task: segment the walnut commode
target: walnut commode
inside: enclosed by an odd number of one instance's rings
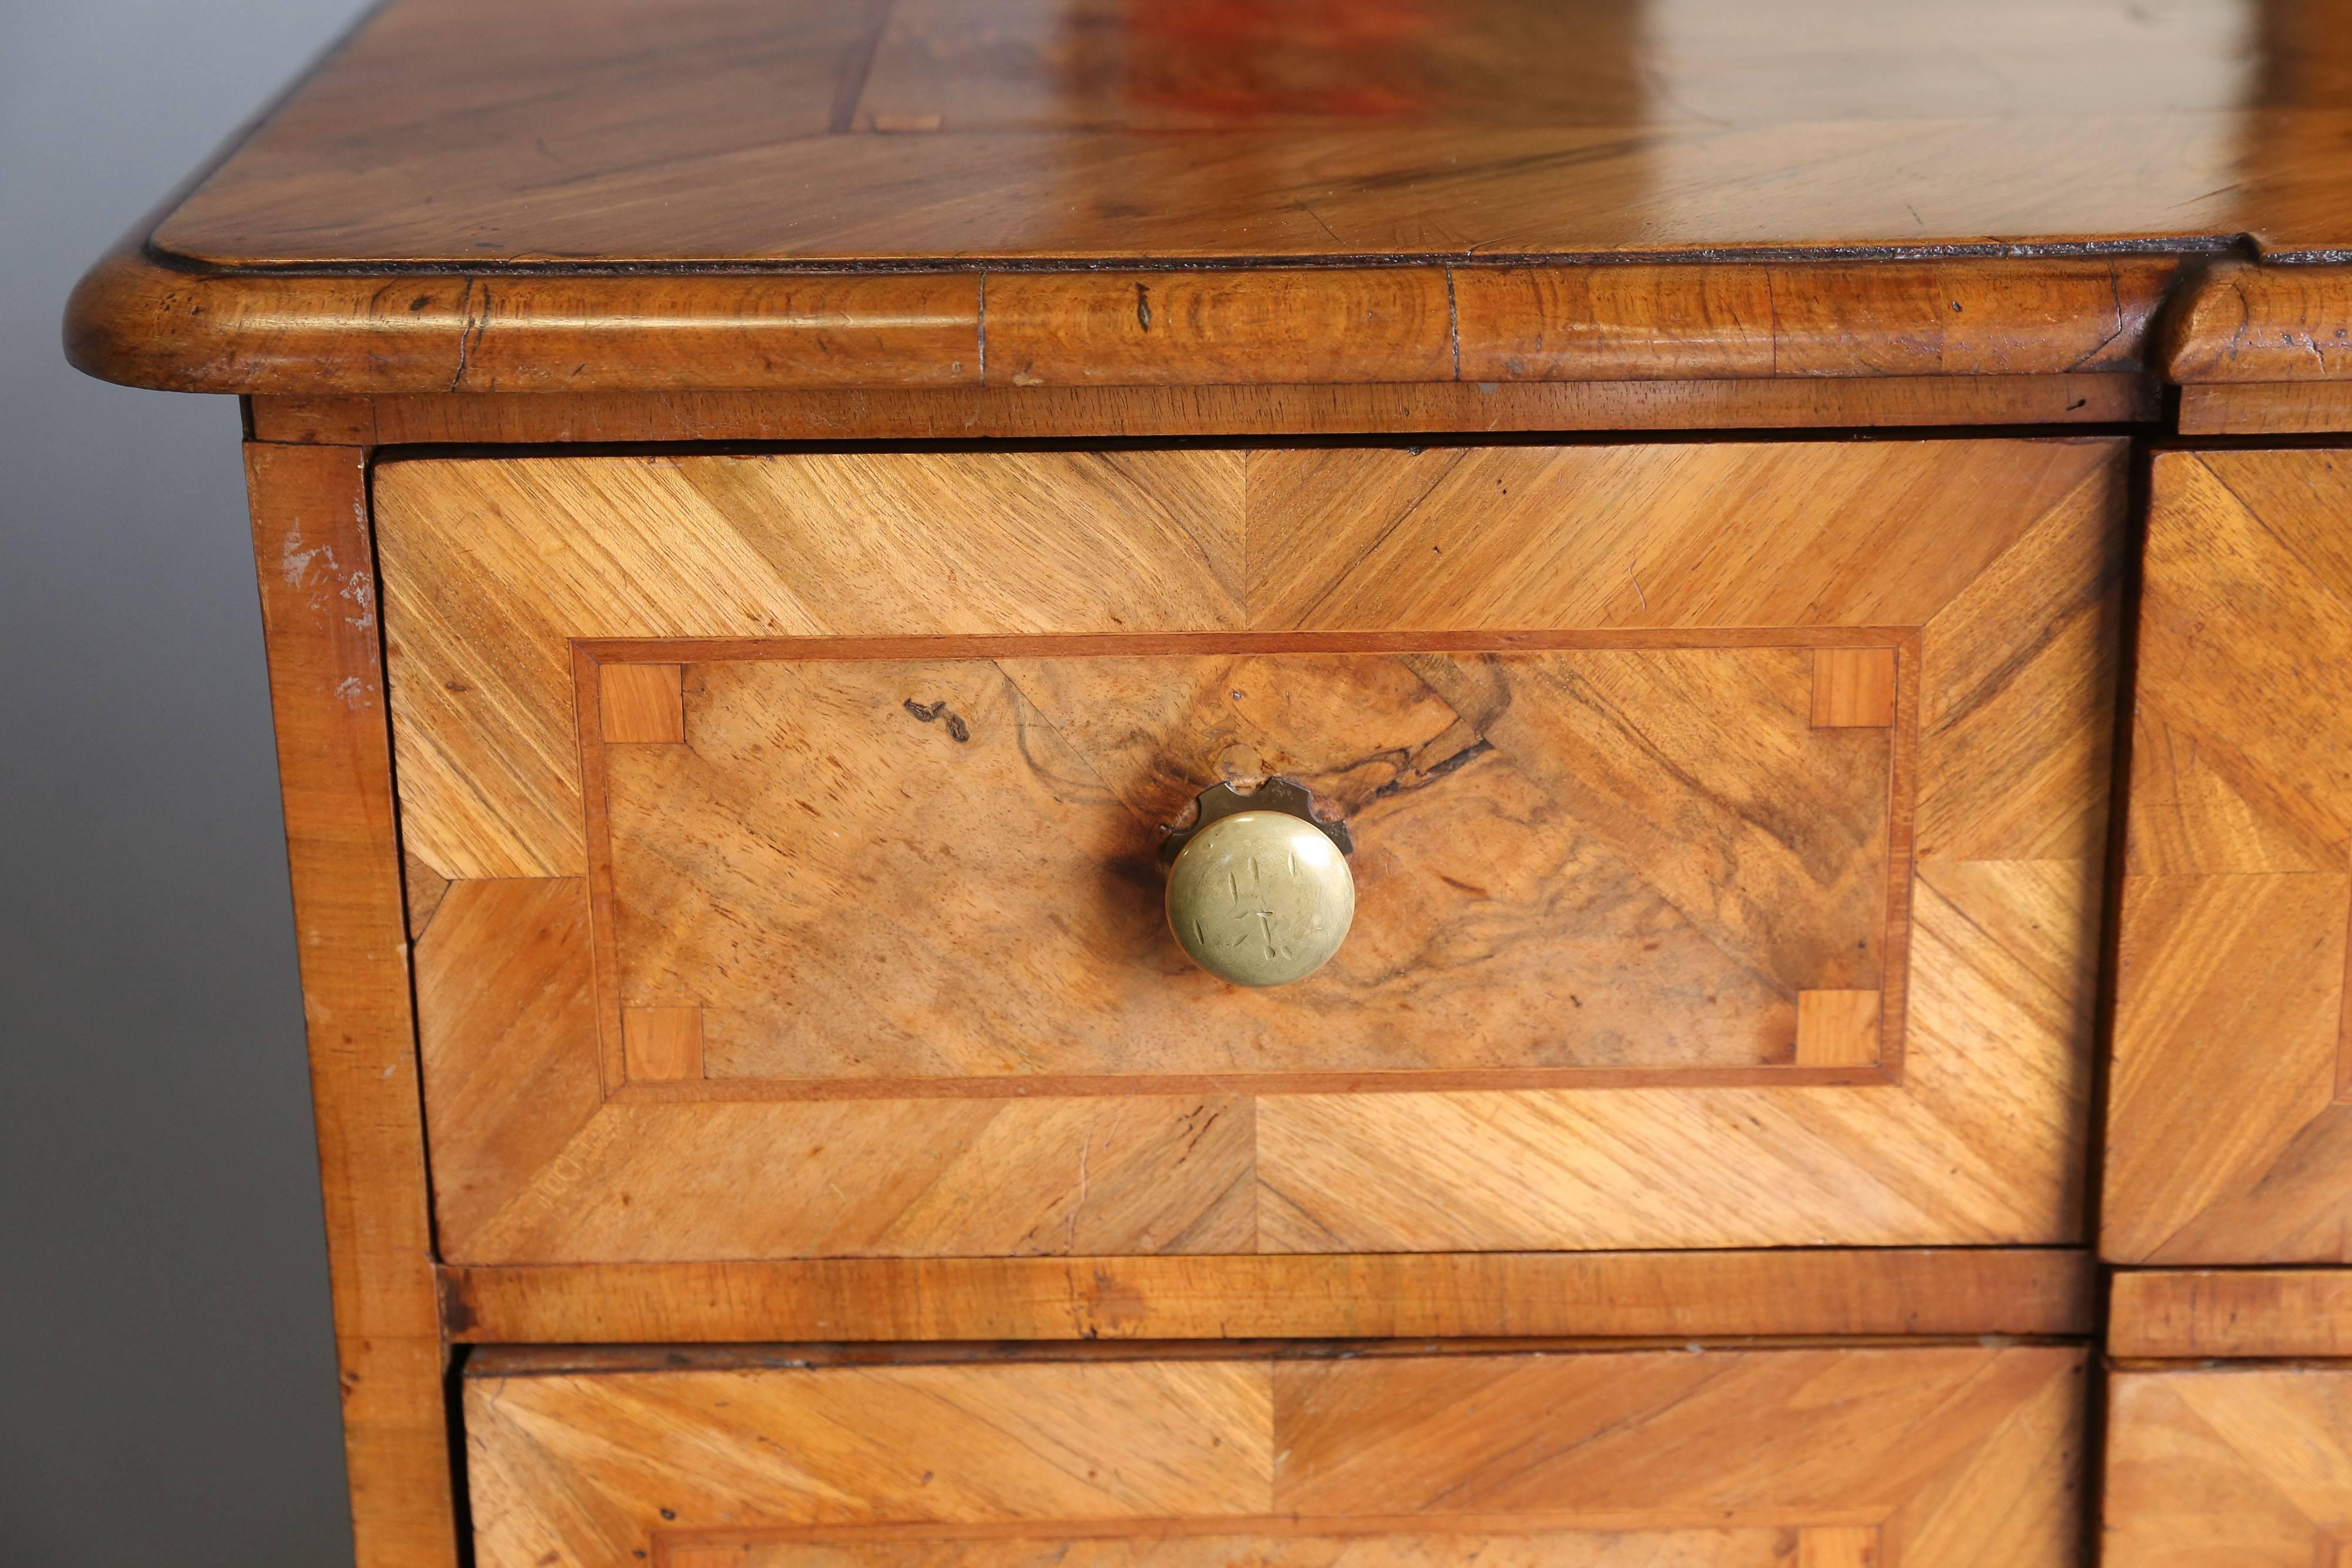
[[[363,1568],[2058,1568],[2352,1563],[2352,1051],[2344,1003],[2352,904],[2352,15],[2343,3],[1725,8],[1706,1],[1235,6],[1199,0],[562,0],[523,8],[393,0],[79,288],[66,327],[76,363],[128,383],[241,395],[309,1019],[358,1550]]]

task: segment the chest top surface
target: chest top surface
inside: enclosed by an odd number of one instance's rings
[[[1919,0],[568,0],[488,9],[457,0],[394,0],[157,230],[158,249],[212,266],[1258,259],[1603,256],[1736,248],[1901,248],[2003,242],[2088,246],[2254,236],[2269,250],[2327,251],[2352,241],[2352,198],[2336,161],[2352,129],[2352,15],[2334,0],[1994,0],[1967,6]]]
[[[1367,270],[1927,262],[1945,267],[2228,254],[2309,264],[2352,247],[2352,5],[2344,0],[563,0],[488,9],[456,0],[391,0],[98,276],[68,329],[78,361],[116,379],[197,390],[419,390],[383,369],[411,342],[444,343],[500,290],[593,278],[541,308],[603,319],[812,312],[870,329],[968,312],[958,290],[877,286],[780,303],[750,279],[923,277],[1167,267],[1291,274],[1276,310],[1411,311],[1349,282]],[[2122,283],[2110,304],[2125,329],[2143,286]],[[2029,306],[2079,325],[2105,305]],[[349,363],[357,334],[378,358],[374,382]],[[174,321],[190,341],[166,352],[151,340]],[[1418,379],[1375,364],[1358,380]],[[392,278],[452,282],[399,292]]]

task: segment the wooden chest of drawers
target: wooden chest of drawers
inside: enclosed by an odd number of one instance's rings
[[[2352,873],[2352,220],[2342,202],[2352,16],[2339,2],[2139,8],[1807,5],[1770,24],[1704,0],[1626,5],[585,0],[508,11],[394,0],[194,186],[89,274],[67,321],[76,362],[116,381],[243,396],[328,1204],[356,1536],[365,1568],[1470,1567],[1921,1568],[2352,1563],[2352,1156],[2346,983]]]

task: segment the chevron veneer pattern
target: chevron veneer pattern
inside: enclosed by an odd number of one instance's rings
[[[2116,1568],[2340,1568],[2352,1561],[2352,1374],[2341,1367],[2245,1365],[2117,1372],[2109,1387],[2102,1563]]]
[[[766,1568],[816,1560],[848,1567],[1205,1568],[1244,1561],[1277,1568],[1403,1568],[1474,1560],[1520,1568],[2055,1568],[2074,1562],[2084,1352],[2075,1347],[1970,1346],[1538,1354],[1243,1354],[939,1358],[887,1353],[856,1365],[753,1352],[485,1352],[469,1365],[465,1396],[478,1547],[486,1568],[561,1562],[595,1568],[665,1560],[674,1568]]]
[[[2338,452],[2163,453],[2156,462],[2140,641],[2103,1235],[2105,1255],[2122,1263],[2352,1262],[2352,1103],[2347,1103],[2344,993],[2352,894],[2352,558],[2344,520],[2352,511],[2352,465]]]
[[[446,889],[417,939],[418,1005],[443,1251],[458,1263],[2063,1243],[2077,1227],[2124,494],[2121,443],[2095,440],[439,459],[387,462],[376,478],[395,747],[412,883]],[[1079,792],[1107,797],[1073,834],[1025,848],[1041,876],[1121,873],[1093,832],[1139,835],[1234,746],[1315,766],[1397,831],[1367,835],[1365,959],[1379,997],[1442,1013],[1449,983],[1371,902],[1389,852],[1454,878],[1454,955],[1477,969],[1481,930],[1584,951],[1619,1046],[1586,1035],[1578,1083],[1451,1082],[1444,1071],[1528,1069],[1544,963],[1486,970],[1466,993],[1496,1030],[1376,1030],[1360,1001],[1317,1009],[1313,989],[1189,1009],[1218,1039],[1185,1040],[1174,998],[1079,1008],[1068,975],[1098,960],[1075,939],[1034,979],[1036,1019],[1006,1015],[1021,978],[921,955],[988,928],[953,905],[981,877],[915,854],[860,883],[856,862],[792,848],[815,792],[776,747],[776,715],[803,724],[864,682],[870,721],[963,763],[993,747],[992,786],[941,803],[1013,827]],[[854,943],[829,967],[845,1021],[820,1051],[789,1044],[757,956],[782,909],[860,918],[967,991],[918,998]],[[619,1008],[700,1008],[699,1059],[670,1050],[659,1079],[632,1076]],[[1627,999],[1675,976],[1756,1005],[1717,1042]],[[1857,667],[1816,710],[1817,649],[1892,649],[1895,727],[1873,727],[1882,672]],[[609,728],[594,712],[607,671],[632,661],[680,669],[686,741],[668,740],[667,675],[625,683],[630,716]],[[1500,872],[1539,867],[1549,883],[1515,904],[1444,858],[1450,833]],[[895,785],[860,762],[862,832],[883,831]],[[940,1098],[926,1080],[976,1071],[1014,1092]],[[1248,1062],[1383,1080],[1251,1082]],[[1653,916],[1577,905],[1610,887],[1651,897]],[[811,1096],[809,1082],[863,1074],[856,1097]],[[920,648],[938,693],[897,688]],[[1380,793],[1475,750],[1435,784]],[[1801,1012],[1830,1030],[1808,1051],[1793,1035]],[[1273,682],[1262,712],[1226,699]],[[1117,1043],[1155,1005],[1165,1025]]]

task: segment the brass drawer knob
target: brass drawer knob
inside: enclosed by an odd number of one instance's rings
[[[1309,792],[1293,780],[1276,777],[1246,795],[1221,783],[1201,795],[1192,824],[1168,831],[1161,855],[1171,862],[1165,906],[1171,928],[1183,951],[1204,968],[1230,983],[1260,988],[1286,984],[1310,976],[1336,953],[1349,929],[1356,903],[1347,856],[1353,847],[1347,827],[1314,817]]]

